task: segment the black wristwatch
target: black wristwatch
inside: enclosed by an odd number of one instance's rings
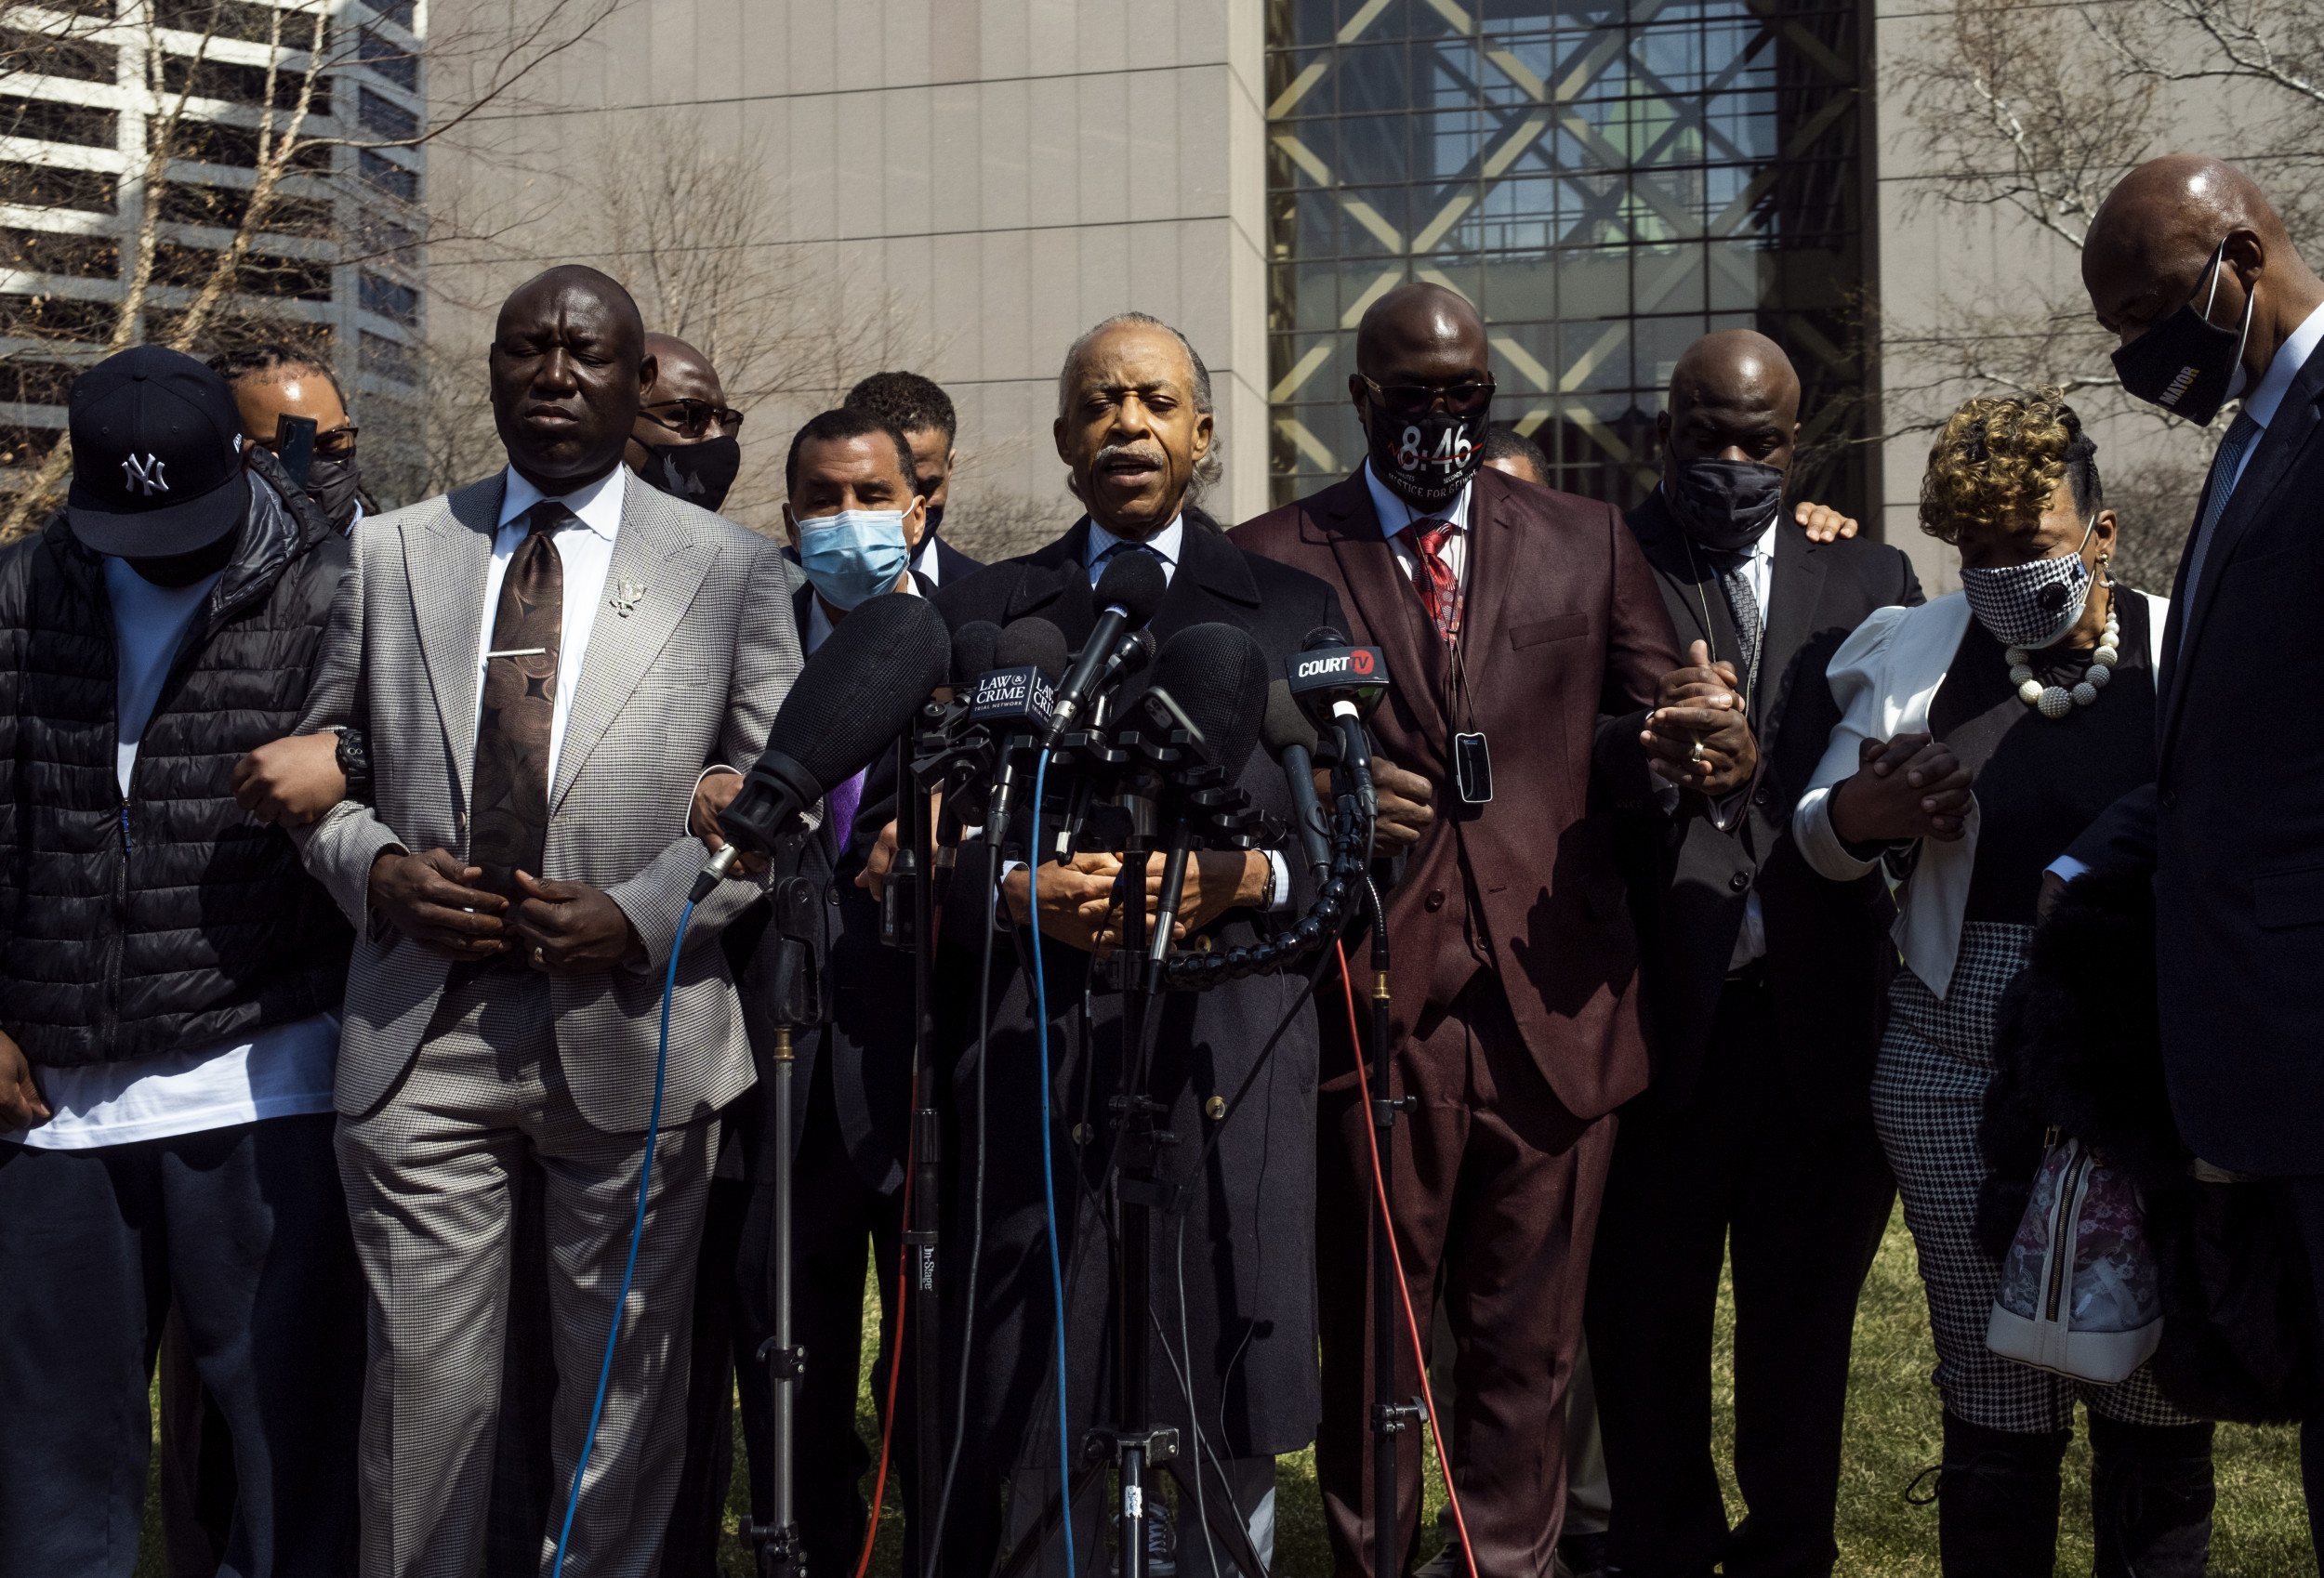
[[[339,730],[336,755],[337,763],[346,782],[345,798],[366,805],[372,803],[373,777],[366,733],[362,730],[348,728]]]

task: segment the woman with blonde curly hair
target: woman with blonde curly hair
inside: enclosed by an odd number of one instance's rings
[[[2166,604],[2110,580],[2119,520],[2104,505],[2093,442],[2056,388],[2024,399],[1973,399],[1954,414],[1934,444],[1920,502],[1922,530],[1960,549],[1963,589],[1919,607],[1881,610],[1858,627],[1832,659],[1828,676],[1843,717],[1794,816],[1800,850],[1825,877],[1855,881],[1882,862],[1902,881],[1895,936],[1907,967],[1896,975],[1873,1088],[1876,1121],[1898,1184],[1930,1305],[1946,1436],[1938,1518],[1944,1571],[1987,1578],[2049,1577],[2054,1561],[2062,1462],[2078,1400],[2090,1409],[2097,1578],[2178,1578],[2204,1571],[2212,1501],[2211,1427],[2173,1410],[2144,1367],[2111,1386],[2073,1379],[1997,1356],[1985,1342],[2001,1270],[1977,1240],[1977,1199],[1987,1170],[1979,1144],[1998,1003],[2032,935],[2043,870],[2119,795],[2154,778],[2157,654]]]

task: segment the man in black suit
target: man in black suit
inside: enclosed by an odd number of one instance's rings
[[[2160,1027],[2172,1110],[2185,1143],[2213,1166],[2277,1180],[2324,1303],[2324,1060],[2314,1052],[2313,988],[2324,974],[2324,744],[2264,682],[2324,597],[2324,284],[2296,253],[2278,216],[2250,178],[2214,159],[2176,155],[2140,165],[2110,193],[2088,230],[2082,272],[2099,323],[2120,337],[2116,367],[2127,390],[2201,424],[2229,397],[2243,401],[2213,460],[2173,588],[2159,675],[2158,780],[2120,800],[2051,870],[2059,878],[2087,867],[2151,874],[2156,901]],[[2324,1504],[2324,1419],[2311,1417],[2303,1427],[2303,1473],[2314,1536]]]
[[[917,487],[926,501],[925,526],[911,565],[927,587],[957,582],[984,566],[954,545],[941,533],[949,504],[949,488],[957,460],[957,414],[953,402],[942,388],[923,375],[885,370],[862,379],[848,392],[844,404],[882,417],[902,432],[910,446]]]
[[[1853,1313],[1894,1193],[1868,1106],[1881,1004],[1893,962],[1887,894],[1878,878],[1837,886],[1812,873],[1790,844],[1789,815],[1839,717],[1824,673],[1839,643],[1875,608],[1922,600],[1908,561],[1896,548],[1833,535],[1837,519],[1810,504],[1785,519],[1783,493],[1796,441],[1800,383],[1780,348],[1751,331],[1723,331],[1695,342],[1675,365],[1661,432],[1662,484],[1628,516],[1679,636],[1731,669],[1760,745],[1761,775],[1723,829],[1705,819],[1626,824],[1623,834],[1645,967],[1655,1061],[1652,1087],[1624,1109],[1596,1243],[1586,1320],[1613,1501],[1609,1562],[1628,1578],[1690,1578],[1714,1570],[1758,1578],[1829,1573]],[[1750,1516],[1730,1532],[1711,1452],[1711,1343],[1720,1274],[1731,1243],[1736,1293],[1736,1473]]]
[[[855,1426],[866,1245],[882,1296],[876,1394],[883,1400],[892,1349],[912,1091],[912,979],[909,957],[880,944],[878,902],[858,880],[865,855],[850,845],[865,774],[831,792],[831,810],[807,851],[808,872],[827,886],[833,1022],[799,1046],[793,1124],[794,1341],[811,1356],[799,1390],[795,1458],[797,1501],[810,1572],[850,1573],[859,1557],[868,1512],[859,1484],[872,1459]],[[792,602],[804,654],[811,658],[868,589],[933,595],[926,575],[893,569],[924,541],[927,504],[906,436],[874,410],[853,406],[818,414],[796,434],[786,467],[786,529],[796,549],[841,515],[869,526],[852,554],[810,553]],[[758,978],[737,966],[746,1015],[762,1064],[762,1110],[751,1113],[748,1209],[739,1227],[737,1353],[756,1519],[771,1521],[773,1487],[766,1470],[772,1434],[772,1390],[764,1364],[747,1358],[773,1330],[767,1298],[772,1243],[772,1081],[764,1078],[773,1026]],[[715,849],[717,816],[741,786],[737,774],[713,769],[698,787],[692,826]],[[911,1431],[896,1430],[889,1494],[909,1505]],[[748,942],[763,940],[766,915],[754,911]],[[984,567],[956,551],[951,561],[965,575]],[[896,1404],[909,1412],[912,1389],[905,1376]],[[881,561],[878,537],[897,516]]]
[[[1297,973],[1252,978],[1164,1002],[1149,1089],[1177,1143],[1161,1149],[1156,1172],[1184,1191],[1182,1210],[1155,1212],[1150,1271],[1155,1320],[1149,1383],[1155,1422],[1181,1431],[1176,1534],[1149,1500],[1149,1549],[1208,1571],[1207,1540],[1223,1571],[1257,1577],[1273,1548],[1274,1454],[1305,1446],[1320,1412],[1313,1269],[1315,1028]],[[1187,499],[1216,470],[1208,374],[1188,342],[1159,321],[1131,313],[1097,325],[1073,346],[1061,377],[1056,444],[1088,515],[1053,545],[944,586],[934,600],[950,625],[1040,617],[1077,647],[1093,629],[1092,583],[1117,554],[1146,553],[1160,560],[1169,589],[1149,629],[1160,643],[1191,625],[1223,622],[1252,636],[1276,673],[1314,626],[1344,624],[1336,597],[1317,579],[1238,550]],[[946,958],[938,997],[962,1133],[947,1264],[966,1267],[982,1130],[984,1220],[968,1420],[944,1557],[952,1571],[985,1571],[1001,1540],[999,1489],[1010,1485],[1009,1542],[1023,1545],[1058,1483],[1055,1323],[1043,1185],[1040,1065],[1030,969],[1013,967],[1011,937],[995,939],[991,1027],[980,1075],[975,1006],[982,906],[965,901],[991,868],[980,846],[965,846],[945,913]],[[1039,869],[1038,914],[1052,1073],[1050,1125],[1066,1336],[1067,1453],[1077,1466],[1089,1427],[1111,1418],[1108,1099],[1121,1075],[1119,1000],[1091,978],[1091,949],[1119,935],[1107,912],[1116,861],[1087,853]],[[1277,853],[1213,852],[1189,862],[1182,946],[1234,946],[1302,913],[1312,896],[1305,872]],[[1239,780],[1260,806],[1287,816],[1290,803],[1280,769],[1259,751]],[[1077,1567],[1094,1572],[1101,1476],[1076,1504]],[[1032,920],[1027,868],[1015,866],[1002,879],[1003,928]],[[1274,1032],[1289,1021],[1232,1119],[1221,1119]],[[1062,1541],[1049,1540],[1039,1570],[1063,1571]],[[1195,1527],[1197,1462],[1208,1528]]]

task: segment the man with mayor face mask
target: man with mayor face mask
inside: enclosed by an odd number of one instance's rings
[[[1642,1578],[1705,1571],[1723,1556],[1731,1572],[1827,1572],[1836,1554],[1833,1529],[1854,1310],[1895,1192],[1871,1122],[1869,1083],[1889,944],[1880,878],[1833,884],[1805,869],[1789,835],[1790,810],[1838,718],[1824,675],[1829,652],[1874,610],[1923,600],[1908,558],[1895,548],[1852,536],[1855,524],[1816,504],[1784,505],[1799,427],[1802,386],[1782,348],[1761,334],[1732,329],[1698,338],[1676,362],[1661,419],[1663,480],[1627,518],[1682,644],[1698,641],[1733,676],[1762,753],[1761,777],[1732,832],[1698,819],[1672,831],[1634,816],[1620,822],[1655,1037],[1654,1085],[1623,1109],[1591,1265],[1587,1322],[1612,1506],[1606,1561]],[[1728,1254],[1737,1271],[1736,1475],[1749,1517],[1731,1533],[1709,1432],[1712,1318]]]
[[[2164,638],[2155,773],[2076,841],[2057,874],[2086,867],[2153,889],[2159,1022],[2173,1119],[2186,1145],[2212,1166],[2265,1179],[2282,1220],[2286,1264],[2308,1266],[2324,1302],[2324,1062],[2305,1050],[2313,1035],[2309,984],[2324,976],[2324,746],[2265,682],[2324,592],[2324,287],[2266,196],[2247,176],[2216,159],[2176,155],[2140,165],[2110,193],[2091,223],[2080,265],[2095,318],[2122,342],[2114,362],[2125,389],[2197,421],[2205,420],[2204,388],[2238,397],[2242,405],[2218,443],[2190,529]],[[2314,1539],[2324,1497],[2324,1414],[2310,1412],[2303,1431],[2303,1476]]]

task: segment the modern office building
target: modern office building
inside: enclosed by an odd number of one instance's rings
[[[271,85],[277,127],[286,123],[306,69],[316,6],[297,0],[245,0],[214,7],[205,0],[107,0],[16,11],[0,37],[0,467],[37,464],[65,425],[68,386],[112,336],[124,291],[139,268],[141,218],[158,209],[152,283],[134,339],[166,340],[239,227],[257,177],[260,112]],[[233,290],[196,349],[257,336],[300,339],[327,351],[360,423],[374,432],[409,423],[416,406],[425,281],[416,242],[425,156],[416,149],[375,146],[416,138],[426,117],[422,14],[414,0],[327,0],[324,72],[302,130],[319,142],[295,159],[273,209],[233,277]],[[157,191],[146,179],[150,141],[171,114],[179,117],[173,159]],[[375,483],[388,480],[391,467],[372,467]]]
[[[789,245],[914,305],[913,335],[964,411],[963,528],[973,530],[977,500],[1072,515],[1050,438],[1056,369],[1074,335],[1105,314],[1135,307],[1183,328],[1212,369],[1228,476],[1213,512],[1240,519],[1353,467],[1361,449],[1346,394],[1356,320],[1393,283],[1413,277],[1446,283],[1476,301],[1491,323],[1500,409],[1550,452],[1563,484],[1629,503],[1644,484],[1658,390],[1683,345],[1714,325],[1757,324],[1789,346],[1812,388],[1815,487],[1838,504],[1870,506],[1874,451],[1844,443],[1864,423],[1865,365],[1852,316],[1873,269],[1863,78],[1868,7],[1851,0],[659,0],[618,12],[533,96],[563,112],[540,115],[535,161],[594,112],[696,115],[705,137],[738,138],[762,154],[781,192]],[[497,170],[528,167],[503,136],[491,165],[444,177],[489,189]]]

